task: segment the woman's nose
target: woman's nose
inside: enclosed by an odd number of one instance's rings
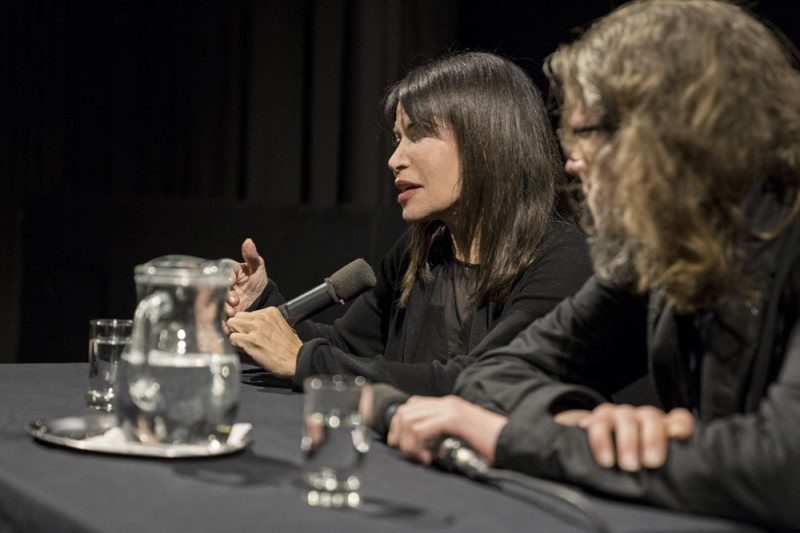
[[[390,169],[395,173],[396,173],[407,166],[407,161],[401,149],[401,146],[398,144],[394,151],[388,160],[387,164]]]

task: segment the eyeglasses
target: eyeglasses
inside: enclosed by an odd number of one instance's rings
[[[589,124],[584,126],[560,128],[556,130],[557,135],[564,152],[567,154],[571,153],[581,141],[586,141],[598,133],[606,133],[612,131],[613,128],[606,122],[597,122],[599,123]]]
[[[611,131],[612,128],[605,122],[601,122],[599,123],[591,124],[583,126],[560,128],[556,130],[559,138],[563,142],[565,138],[580,139],[590,138],[594,133]]]
[[[604,131],[606,132],[610,130],[610,127],[605,123],[598,123],[574,128],[569,128],[569,134],[577,138],[583,138],[590,137],[592,133]]]

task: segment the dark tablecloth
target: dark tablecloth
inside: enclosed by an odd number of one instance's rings
[[[411,462],[381,443],[374,442],[366,461],[361,510],[333,510],[308,507],[301,497],[300,452],[302,394],[292,392],[261,371],[249,367],[243,374],[243,386],[238,421],[253,423],[249,445],[242,452],[213,458],[161,459],[114,456],[73,450],[38,442],[27,433],[26,425],[33,420],[87,413],[83,398],[87,380],[86,364],[66,363],[62,364],[0,365],[0,531],[41,532],[94,532],[327,531],[435,531],[482,532],[515,531],[569,532],[592,531],[591,523],[573,507],[557,499],[508,484],[493,486]],[[591,497],[595,509],[613,531],[715,532],[756,531],[746,526],[707,517],[694,516]]]

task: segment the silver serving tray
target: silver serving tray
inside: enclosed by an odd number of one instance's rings
[[[186,458],[216,456],[229,454],[242,450],[248,443],[247,434],[252,426],[248,424],[235,424],[226,443],[215,443],[211,445],[183,444],[152,444],[148,445],[125,440],[117,426],[116,415],[104,413],[88,414],[43,420],[39,419],[28,424],[28,432],[37,440],[74,449],[98,453],[165,458]]]

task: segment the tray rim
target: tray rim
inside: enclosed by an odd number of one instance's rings
[[[231,454],[242,450],[248,445],[249,440],[246,434],[236,442],[221,444],[217,447],[186,444],[157,444],[147,445],[139,443],[129,442],[123,447],[109,444],[99,440],[88,441],[87,439],[97,435],[87,435],[85,439],[63,436],[49,428],[71,419],[87,420],[107,418],[115,421],[114,425],[108,425],[106,431],[116,427],[116,419],[115,415],[107,413],[90,413],[58,417],[36,419],[28,423],[27,428],[28,433],[36,440],[71,449],[102,454],[170,459],[189,458],[214,457]]]

